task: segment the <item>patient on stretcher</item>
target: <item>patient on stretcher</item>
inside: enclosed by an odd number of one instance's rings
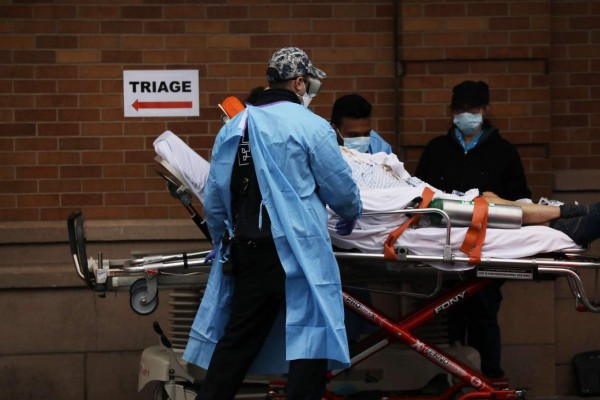
[[[424,187],[428,185],[435,193],[434,198],[471,200],[480,195],[478,189],[472,189],[463,195],[446,194],[409,175],[395,155],[382,153],[371,154],[361,153],[341,147],[344,157],[352,169],[353,175],[360,189],[363,203],[363,213],[378,212],[378,215],[363,215],[350,236],[338,236],[335,231],[336,215],[332,213],[328,225],[333,244],[344,249],[355,249],[370,253],[382,253],[383,244],[389,232],[399,226],[407,217],[403,214],[389,214],[389,212],[405,208],[417,197],[421,196]],[[536,254],[570,249],[600,237],[600,208],[598,204],[590,206],[564,205],[560,207],[506,201],[497,197],[492,193],[483,193],[490,203],[519,205],[523,211],[523,227],[509,230],[488,228],[482,251],[482,257],[512,258],[528,257]],[[183,175],[185,182],[199,199],[203,199],[202,191],[208,175],[209,163],[187,146],[184,142],[168,130],[154,141],[155,151]],[[421,226],[422,229],[408,229],[397,239],[396,246],[408,248],[412,255],[435,255],[441,252],[446,239],[446,228]],[[458,251],[468,228],[452,226],[451,245],[453,252]]]
[[[499,198],[492,193],[484,193],[483,196],[491,203],[519,206],[523,212],[523,225],[529,225],[517,230],[488,229],[481,256],[505,258],[515,258],[572,248],[600,237],[600,206],[596,204],[592,206],[566,205],[559,207],[508,201]],[[396,156],[379,153],[372,155],[353,151],[342,147],[342,153],[352,169],[354,177],[360,188],[364,214],[374,211],[381,212],[389,212],[403,208],[416,197],[420,196],[425,185],[435,192],[434,198],[472,200],[480,194],[477,189],[472,189],[460,196],[441,192],[415,177],[411,177]],[[354,248],[367,252],[381,252],[382,244],[390,231],[400,225],[406,217],[399,215],[388,214],[377,216],[363,216],[352,233],[346,237],[332,235],[332,241],[336,246],[347,249]],[[426,229],[407,229],[398,240],[396,245],[408,248],[412,254],[423,255],[436,254],[440,252],[440,244],[445,242],[445,229],[430,227]],[[452,227],[452,251],[458,250],[467,231],[467,227]],[[330,233],[335,225],[335,221],[330,221]]]

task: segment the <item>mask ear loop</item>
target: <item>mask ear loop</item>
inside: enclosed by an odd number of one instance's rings
[[[344,144],[344,140],[345,140],[343,136],[342,137],[341,133],[337,127],[335,127],[335,131],[337,135],[339,138],[338,142],[341,146],[342,145]],[[339,140],[341,140],[341,144],[340,142]]]

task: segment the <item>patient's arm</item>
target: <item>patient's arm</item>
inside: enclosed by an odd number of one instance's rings
[[[560,217],[560,209],[559,207],[544,205],[529,203],[525,203],[506,200],[499,197],[494,192],[484,192],[483,196],[488,202],[493,203],[517,206],[521,208],[523,212],[523,225],[548,225],[549,221]]]

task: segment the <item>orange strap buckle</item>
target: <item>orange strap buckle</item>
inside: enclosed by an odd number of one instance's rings
[[[414,214],[407,220],[397,228],[389,234],[384,243],[384,259],[388,260],[393,261],[397,260],[396,254],[394,248],[394,244],[398,238],[405,230],[409,226],[416,223],[420,218],[422,214]],[[422,193],[422,200],[418,207],[419,209],[427,207],[430,203],[433,197],[434,192],[428,187],[425,187]]]

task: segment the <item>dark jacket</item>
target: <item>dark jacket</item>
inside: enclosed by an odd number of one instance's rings
[[[510,200],[514,200],[531,197],[531,192],[527,186],[526,178],[520,157],[515,147],[500,136],[498,129],[488,124],[485,128],[485,132],[475,147],[466,153],[456,138],[453,126],[445,136],[436,137],[430,141],[424,150],[419,162],[415,175],[426,182],[437,188],[450,193],[454,190],[464,192],[473,188],[478,188],[480,192],[491,191],[503,198]]]

